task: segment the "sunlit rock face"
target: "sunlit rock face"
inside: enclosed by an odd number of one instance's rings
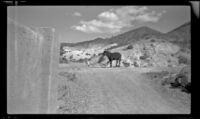
[[[124,62],[128,62],[132,65],[135,65],[139,67],[159,66],[177,66],[178,64],[178,59],[176,54],[181,51],[179,46],[169,42],[165,41],[162,39],[154,39],[156,40],[152,42],[151,40],[142,40],[137,42],[133,44],[130,45],[132,45],[131,49],[127,49],[129,45],[118,48],[112,50],[112,52],[120,52],[123,56],[123,58],[122,58]]]
[[[180,57],[182,58],[183,57],[190,61],[190,57],[191,53],[189,49],[184,49],[177,45],[167,41],[164,39],[148,38],[150,39],[142,39],[134,43],[127,45],[115,48],[110,50],[110,52],[118,52],[122,54],[122,57],[121,66],[124,66],[124,64],[128,64],[128,66],[137,67],[147,67],[158,66],[171,67],[178,66],[180,63]],[[102,58],[100,54],[105,50],[109,48],[118,45],[116,44],[111,44],[111,45],[95,47],[91,47],[86,49],[82,48],[83,49],[79,49],[72,47],[64,47],[65,52],[66,53],[62,56],[69,60],[76,61],[81,59],[85,59],[89,60],[93,64],[105,64],[109,61],[106,57]],[[103,60],[100,63],[99,60]],[[129,46],[132,45],[132,47]],[[115,61],[112,62],[115,63]]]
[[[64,54],[61,56],[68,60],[76,60],[85,59],[89,59],[100,54],[101,53],[105,50],[111,47],[116,46],[117,46],[116,42],[115,44],[113,44],[105,46],[99,46],[87,48],[82,48],[68,47],[66,46],[62,49],[64,50]]]

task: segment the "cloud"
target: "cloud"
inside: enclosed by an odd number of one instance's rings
[[[107,11],[103,12],[98,15],[97,14],[97,19],[95,19],[88,21],[80,21],[79,25],[72,26],[71,28],[75,29],[73,30],[78,30],[87,33],[116,33],[120,32],[122,28],[132,27],[133,25],[133,20],[135,24],[137,21],[138,23],[149,22],[157,22],[162,16],[166,11],[159,12],[159,13],[155,11],[150,11],[146,6],[140,7],[142,6],[126,6],[116,9],[111,9]]]
[[[113,21],[118,20],[118,17],[115,13],[111,12],[103,12],[99,14],[98,17],[98,18],[103,20],[107,20],[110,21],[108,20]]]
[[[160,18],[162,15],[162,13],[158,13],[158,14],[154,11],[153,11],[150,13],[142,14],[137,16],[135,19],[141,22],[157,22]]]
[[[74,12],[73,15],[76,16],[82,16],[81,13],[77,12]]]
[[[72,26],[72,28],[83,32],[90,33],[114,33],[119,32],[119,30],[121,26],[118,25],[113,23],[114,22],[104,22],[97,20],[94,20],[90,21],[81,21],[80,24],[82,25],[76,26]]]

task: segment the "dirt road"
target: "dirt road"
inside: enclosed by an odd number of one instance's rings
[[[175,114],[190,113],[190,107],[186,107],[181,103],[170,98],[165,98],[168,96],[163,96],[151,86],[148,79],[141,74],[148,70],[134,70],[130,68],[87,68],[83,69],[76,69],[66,71],[62,70],[57,72],[58,76],[52,81],[51,95],[49,109],[50,109],[49,113],[96,113],[100,114],[109,113],[116,114],[114,113],[125,114]],[[59,92],[57,87],[65,86],[65,91],[63,90]],[[65,95],[65,98],[59,98]]]

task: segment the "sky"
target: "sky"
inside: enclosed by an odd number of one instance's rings
[[[143,26],[148,26],[154,29],[164,33],[168,32],[187,22],[189,22],[191,18],[190,15],[190,6],[8,6],[8,17],[14,20],[19,23],[23,24],[30,27],[50,27],[55,28],[56,36],[60,42],[65,42],[72,43],[85,41],[92,40],[99,37],[106,38],[117,35],[136,28]]]

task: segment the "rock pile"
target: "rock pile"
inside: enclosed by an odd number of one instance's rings
[[[169,76],[164,78],[162,84],[163,85],[169,85],[174,88],[179,88],[183,91],[189,93],[191,92],[191,66],[187,66],[183,67],[180,71],[180,72],[173,74],[169,75]]]

